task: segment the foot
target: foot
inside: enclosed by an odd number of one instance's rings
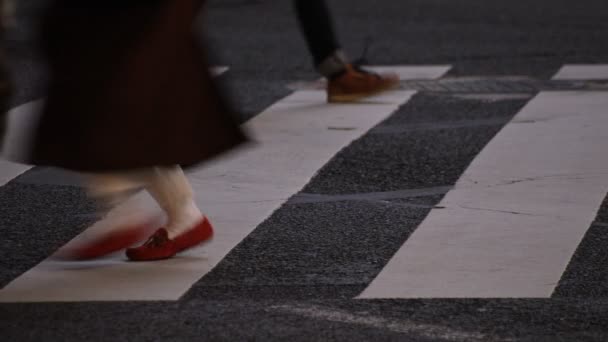
[[[165,228],[159,228],[142,246],[127,249],[126,254],[129,259],[133,261],[148,261],[165,259],[170,258],[178,253],[210,240],[213,235],[213,229],[208,219],[205,217],[190,229],[172,239],[169,238],[169,234]]]
[[[97,258],[122,250],[144,239],[151,232],[158,221],[157,219],[150,219],[149,221],[138,223],[129,224],[121,227],[113,229],[101,235],[83,242],[77,241],[59,250],[55,253],[54,257],[58,259],[71,260],[85,260]]]
[[[393,74],[378,74],[364,70],[360,68],[349,64],[344,72],[337,76],[332,78],[328,81],[327,92],[327,98],[329,103],[337,103],[354,102],[363,98],[374,95],[380,92],[395,88],[399,85],[399,79],[397,75]]]

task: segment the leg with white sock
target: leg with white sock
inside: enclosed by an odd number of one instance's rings
[[[127,249],[127,255],[131,260],[138,261],[156,260],[169,258],[180,252],[210,240],[213,234],[213,230],[207,218],[201,213],[193,199],[193,191],[180,166],[156,167],[150,170],[145,188],[157,202],[167,216],[167,222],[166,226],[158,229],[142,246]]]
[[[341,49],[336,36],[330,12],[325,0],[295,0],[294,5],[299,24],[309,50],[312,57],[315,68],[325,77],[330,78],[338,75],[344,72],[348,63],[348,59]]]
[[[87,193],[96,203],[100,220],[95,223],[80,240],[73,241],[71,245],[65,247],[56,253],[55,257],[69,259],[91,259],[101,257],[129,247],[149,236],[163,219],[159,214],[147,211],[144,207],[133,206],[125,202],[135,194],[144,189],[153,178],[152,168],[117,172],[94,173],[83,174]]]
[[[86,175],[88,194],[99,202],[102,207],[112,208],[118,205],[143,188],[147,190],[167,216],[167,224],[166,229],[171,239],[190,228],[201,220],[203,216],[193,200],[193,191],[180,166],[171,166],[169,167],[156,167],[133,171],[118,172]]]
[[[104,211],[105,211],[117,206],[125,201],[130,197],[143,189],[147,185],[149,177],[150,171],[146,168],[145,170],[118,172],[113,172],[89,174],[84,174],[85,184],[86,189],[89,196],[97,201],[97,205]]]

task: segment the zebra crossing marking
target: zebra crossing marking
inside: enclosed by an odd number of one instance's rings
[[[301,90],[283,99],[249,121],[244,126],[253,136],[256,143],[238,152],[230,154],[187,174],[196,192],[196,202],[208,215],[218,229],[213,242],[172,259],[153,263],[138,263],[126,262],[122,254],[87,262],[63,262],[49,258],[10,283],[0,291],[0,302],[85,301],[177,300],[199,279],[212,269],[225,255],[293,194],[300,190],[309,180],[333,155],[393,112],[415,93],[410,90],[397,90],[380,94],[362,104],[326,104],[323,90]],[[450,66],[392,66],[390,70],[399,74],[401,78],[436,78],[446,73]],[[142,194],[115,210],[126,212],[133,208],[146,208],[150,210],[153,205],[149,196]],[[353,129],[335,130],[330,127],[348,127]],[[93,227],[82,234],[89,234]]]
[[[594,218],[608,190],[608,160],[605,156],[605,148],[608,144],[608,116],[604,115],[608,104],[608,93],[595,91],[560,91],[541,93],[524,107],[488,144],[474,160],[457,182],[454,190],[450,191],[438,205],[445,209],[433,209],[425,219],[379,274],[358,298],[390,298],[521,297],[550,297],[568,263]],[[556,76],[581,79],[594,74],[605,78],[608,71],[605,67],[564,66]]]
[[[32,166],[16,162],[11,160],[22,160],[30,145],[29,137],[23,132],[27,132],[34,128],[37,123],[38,114],[43,101],[37,100],[23,104],[12,109],[6,114],[6,132],[2,144],[2,157],[7,159],[0,159],[0,186],[4,185],[13,179],[29,170]]]
[[[569,64],[564,66],[554,75],[553,79],[566,80],[597,80],[599,79],[608,80],[608,64],[586,64]]]

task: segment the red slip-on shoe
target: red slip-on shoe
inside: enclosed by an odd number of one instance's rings
[[[155,218],[150,218],[149,220],[138,223],[127,224],[104,233],[97,237],[83,242],[77,241],[64,247],[56,252],[52,257],[61,260],[85,260],[97,258],[122,250],[146,238],[158,223],[159,219]]]
[[[210,240],[213,235],[213,230],[209,221],[205,216],[197,225],[173,239],[169,239],[167,230],[164,228],[159,228],[142,246],[127,249],[126,254],[129,259],[133,261],[145,261],[160,260],[170,258],[178,253]]]

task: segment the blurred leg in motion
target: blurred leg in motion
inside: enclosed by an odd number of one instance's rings
[[[132,260],[138,261],[164,259],[171,257],[180,252],[210,240],[213,234],[213,229],[208,219],[202,214],[194,201],[192,189],[180,166],[173,167],[156,167],[148,171],[148,175],[141,177],[146,179],[145,188],[157,202],[167,216],[167,223],[165,227],[160,228],[141,246],[127,250],[127,256]]]
[[[157,203],[166,217],[166,222],[163,227],[156,230],[150,239],[143,245],[137,248],[127,249],[127,256],[133,260],[154,260],[172,257],[177,253],[211,239],[213,233],[211,225],[198,208],[193,198],[193,191],[180,166],[169,167],[155,167],[132,171],[91,174],[86,175],[87,189],[90,196],[98,201],[101,206],[109,209],[120,205],[133,195],[143,189],[147,191]],[[60,257],[71,259],[88,259],[103,256],[129,247],[145,238],[150,233],[151,225],[157,223],[155,217],[149,218],[139,218],[134,222],[128,222],[117,229],[113,229],[90,242],[80,244],[63,253]],[[159,238],[164,239],[159,244]]]
[[[132,260],[155,260],[169,258],[182,251],[208,240],[212,237],[213,231],[209,222],[200,211],[193,199],[193,192],[187,178],[180,166],[171,166],[169,167],[155,167],[121,173],[100,174],[91,176],[91,180],[89,188],[93,196],[99,196],[103,201],[115,203],[119,202],[131,192],[142,188],[148,191],[163,211],[167,218],[166,226],[158,229],[142,246],[127,249],[127,256]],[[114,242],[115,248],[121,249],[129,246],[136,241],[131,241],[132,235],[121,238],[110,239]],[[131,232],[139,231],[135,227],[124,232]]]
[[[128,247],[152,234],[144,245],[126,250],[128,258],[137,261],[165,259],[210,239],[213,233],[211,225],[193,201],[193,191],[181,168],[196,165],[227,151],[247,141],[236,120],[236,115],[217,87],[211,74],[206,52],[193,26],[203,8],[204,0],[91,1],[69,0],[52,0],[41,25],[41,49],[47,61],[50,77],[48,93],[36,132],[29,164],[61,167],[87,175],[89,194],[108,207],[114,207],[143,188],[150,193],[167,217],[166,226],[150,228],[150,221],[121,229],[110,229],[107,234],[83,246],[77,246],[73,255],[78,258],[98,257]]]

